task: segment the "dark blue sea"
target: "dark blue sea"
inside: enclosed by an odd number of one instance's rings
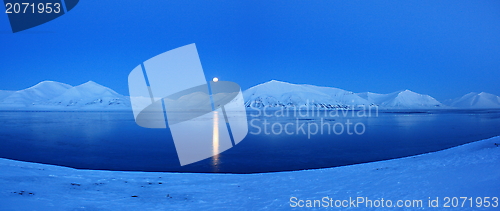
[[[86,169],[141,171],[186,172],[246,173],[285,171],[333,167],[384,160],[421,154],[440,150],[500,135],[500,110],[381,111],[370,116],[354,115],[352,111],[338,115],[326,115],[323,110],[316,115],[263,116],[252,110],[247,112],[249,133],[238,145],[216,156],[181,167],[169,129],[150,129],[137,126],[131,112],[42,112],[4,111],[0,112],[0,157],[10,159]]]

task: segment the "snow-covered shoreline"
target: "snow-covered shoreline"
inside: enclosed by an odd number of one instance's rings
[[[271,210],[290,209],[291,200],[320,200],[325,197],[335,200],[349,200],[349,198],[366,197],[371,200],[423,200],[423,207],[410,209],[429,209],[427,205],[429,198],[434,199],[439,198],[441,208],[445,197],[500,197],[500,137],[494,137],[445,150],[416,156],[384,161],[332,168],[289,172],[253,174],[216,174],[101,171],[95,170],[80,170],[64,167],[0,159],[0,210],[196,210],[218,210],[222,209],[239,210],[248,210],[265,209]],[[366,210],[365,204],[360,207],[348,207],[341,210]],[[447,208],[454,210],[472,210],[469,206],[462,208]],[[494,210],[499,208],[474,208],[474,210]],[[392,208],[397,211],[411,208]],[[379,207],[374,209],[384,210],[388,208]]]

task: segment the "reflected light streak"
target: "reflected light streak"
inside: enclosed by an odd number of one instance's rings
[[[215,111],[213,113],[213,139],[212,143],[213,147],[213,165],[216,166],[219,162],[219,130],[218,123],[219,125],[218,113],[219,112]]]

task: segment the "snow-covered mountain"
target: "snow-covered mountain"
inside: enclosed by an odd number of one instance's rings
[[[8,91],[0,90],[0,100],[2,100],[7,97],[11,95],[11,94],[15,92],[13,91]]]
[[[72,86],[66,84],[52,81],[43,81],[29,88],[23,90],[17,91],[3,91],[5,94],[3,98],[0,102],[0,107],[10,107],[14,108],[21,107],[28,107],[36,103],[46,101],[58,96],[62,94]]]
[[[419,94],[409,90],[400,91],[388,94],[380,94],[368,92],[362,93],[357,94],[363,98],[374,104],[383,108],[413,108],[411,109],[418,108],[440,108],[444,106],[444,105],[432,97],[428,95]]]
[[[306,105],[319,108],[346,108],[350,106],[361,105],[370,106],[370,102],[360,97],[355,93],[336,88],[322,87],[310,85],[299,85],[273,80],[247,89],[243,94],[245,101],[245,105],[248,107],[262,108],[267,107],[297,107],[302,105]]]
[[[109,88],[100,85],[92,81],[73,87],[67,84],[51,81],[44,81],[32,87],[18,91],[0,91],[0,109],[3,110],[97,110],[120,109],[130,109],[130,102],[128,97],[119,94]]]
[[[479,93],[472,92],[462,96],[463,97],[451,101],[450,106],[460,108],[500,108],[500,97],[495,95],[483,92]]]
[[[334,109],[339,108],[349,109],[361,106],[378,106],[383,109],[417,109],[440,108],[466,108],[470,109],[485,108],[500,108],[500,97],[486,93],[470,93],[458,99],[453,100],[444,105],[429,95],[420,94],[407,90],[385,94],[371,93],[373,92],[356,93],[337,88],[325,87],[303,84],[294,84],[273,80],[268,82],[251,87],[243,92],[245,106],[257,108],[281,108],[306,106],[308,108]],[[74,87],[67,84],[53,81],[43,81],[32,87],[18,91],[8,91],[0,90],[0,110],[114,110],[119,109],[126,110],[131,109],[129,97],[119,94],[111,89],[91,81]]]
[[[265,107],[296,107],[305,105],[310,107],[323,108],[350,108],[362,106],[379,106],[383,108],[439,108],[444,106],[440,102],[430,96],[416,93],[409,90],[387,94],[380,94],[368,92],[355,94],[356,93],[336,88],[294,84],[273,80],[250,88],[244,92],[245,106],[250,107],[262,108]]]

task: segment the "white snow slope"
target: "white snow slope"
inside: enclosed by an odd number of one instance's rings
[[[500,97],[486,93],[470,93],[452,102],[451,106],[446,106],[430,96],[416,93],[408,90],[386,94],[380,94],[368,92],[360,93],[355,93],[337,88],[325,87],[303,84],[294,84],[274,80],[249,88],[243,92],[244,102],[247,107],[264,108],[281,108],[307,106],[303,109],[310,108],[332,109],[339,108],[350,108],[362,106],[378,106],[383,109],[419,109],[442,108],[466,108],[470,109],[485,108],[500,108]],[[121,95],[108,88],[91,81],[74,87],[67,84],[51,81],[44,81],[32,87],[18,91],[6,91],[0,90],[0,110],[127,110],[131,109],[129,97]]]
[[[492,208],[492,199],[490,198],[490,208],[476,208],[475,197],[500,197],[500,136],[441,151],[399,159],[333,168],[290,172],[237,175],[233,174],[172,173],[121,172],[89,170],[76,170],[70,168],[0,159],[0,210],[262,210],[287,210],[295,203],[290,203],[291,196],[301,200],[320,200],[324,197],[329,197],[335,200],[349,200],[349,197],[366,197],[370,200],[391,200],[395,205],[398,200],[422,200],[422,207],[414,208],[372,208],[368,210],[499,210],[499,207]],[[443,208],[445,197],[473,197],[473,209],[468,201],[463,207],[453,208]],[[428,198],[434,199],[438,198],[440,208],[428,208]],[[358,207],[347,207],[340,210],[367,210],[365,203]]]
[[[465,108],[500,108],[500,97],[495,95],[483,92],[479,93],[472,92],[470,93],[465,95],[458,99],[452,101],[451,104],[452,107]]]
[[[43,81],[29,88],[23,90],[17,91],[4,91],[5,94],[3,98],[0,102],[0,107],[27,107],[32,105],[33,103],[42,102],[58,96],[62,94],[72,86],[62,83],[51,81]]]
[[[121,109],[130,109],[130,102],[128,97],[119,94],[108,88],[91,81],[85,83],[75,87],[62,83],[51,81],[44,81],[32,87],[18,91],[4,91],[0,92],[0,110],[98,110]]]
[[[354,93],[340,89],[335,88],[312,86],[314,85],[299,85],[273,80],[247,89],[243,94],[245,101],[245,106],[259,108],[268,107],[298,107],[302,105],[308,105],[320,108],[343,108],[356,105],[362,105],[369,106],[370,102],[360,97]]]
[[[382,108],[404,109],[413,108],[439,108],[444,106],[440,102],[429,96],[416,93],[409,90],[387,94],[380,94],[367,92],[358,94],[348,91],[336,88],[325,87],[321,87],[310,85],[300,85],[273,80],[250,88],[244,92],[245,105],[248,107],[262,108],[267,107],[297,107],[305,105],[318,108],[349,108],[363,106],[371,106],[376,105]]]
[[[429,95],[425,95],[413,92],[409,90],[403,90],[405,91],[396,92],[388,94],[380,94],[367,92],[357,94],[361,97],[383,108],[439,108],[444,106],[444,105]]]

